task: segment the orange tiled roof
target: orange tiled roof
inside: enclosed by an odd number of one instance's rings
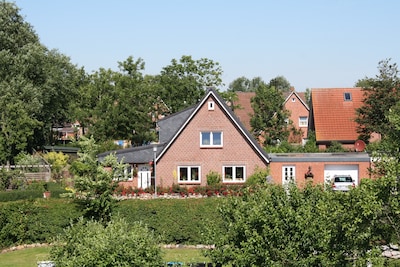
[[[316,137],[316,141],[354,141],[358,139],[358,134],[356,130],[357,124],[355,121],[356,115],[356,109],[362,106],[363,92],[360,88],[317,88],[311,90],[311,95],[314,125]],[[345,93],[351,93],[351,101],[345,101],[344,96]]]
[[[251,98],[255,97],[255,92],[236,92],[238,99],[234,103],[235,106],[240,105],[240,107],[234,109],[234,112],[238,118],[240,120],[247,130],[251,131],[250,119],[254,113],[253,109],[251,105]]]

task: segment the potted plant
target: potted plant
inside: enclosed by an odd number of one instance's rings
[[[44,188],[43,197],[47,199],[51,197],[51,193],[48,189],[48,184],[46,183],[44,183],[43,188]]]

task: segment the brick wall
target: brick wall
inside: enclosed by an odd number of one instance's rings
[[[257,166],[264,168],[267,167],[263,161],[244,138],[241,132],[234,125],[214,100],[215,110],[208,110],[207,102],[213,100],[211,96],[199,110],[179,136],[162,157],[157,164],[157,186],[169,186],[173,183],[177,183],[178,166],[200,166],[200,183],[188,183],[188,185],[198,184],[199,185],[206,185],[206,175],[211,171],[216,171],[222,175],[222,169],[224,165],[241,165],[246,167],[246,177],[248,177],[253,173]],[[200,148],[200,131],[223,131],[223,148]]]

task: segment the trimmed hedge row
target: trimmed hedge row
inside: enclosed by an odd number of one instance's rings
[[[162,243],[169,244],[173,243],[182,244],[203,244],[202,231],[209,220],[218,222],[220,219],[216,211],[218,205],[224,198],[216,198],[189,199],[181,199],[125,200],[118,203],[115,213],[125,218],[128,222],[141,221],[148,225],[157,234],[162,235]],[[0,249],[21,244],[44,243],[51,243],[54,237],[58,234],[62,233],[65,228],[80,217],[82,213],[74,202],[68,199],[55,199],[51,198],[47,199],[26,200],[0,203]]]
[[[0,202],[7,202],[12,201],[25,200],[43,198],[43,194],[44,188],[51,192],[51,198],[60,198],[60,195],[68,192],[59,184],[52,182],[44,183],[38,182],[34,182],[28,186],[25,190],[20,189],[8,191],[0,191]]]
[[[117,208],[117,213],[128,221],[142,221],[157,233],[161,235],[163,243],[168,244],[203,244],[202,233],[206,224],[210,221],[218,222],[220,218],[218,214],[217,209],[223,198],[210,197],[212,198],[174,199],[133,200],[129,200],[120,202]]]
[[[69,200],[63,199],[54,199],[50,200],[42,199],[26,200],[11,202],[0,203],[0,248],[24,244],[41,243],[50,243],[55,236],[60,233],[73,221],[82,216],[82,212],[78,210],[75,204]]]

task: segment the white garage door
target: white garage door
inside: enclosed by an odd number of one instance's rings
[[[358,165],[331,165],[327,164],[324,168],[324,172],[325,182],[330,183],[330,182],[334,175],[351,175],[357,186],[359,182],[358,169]]]

